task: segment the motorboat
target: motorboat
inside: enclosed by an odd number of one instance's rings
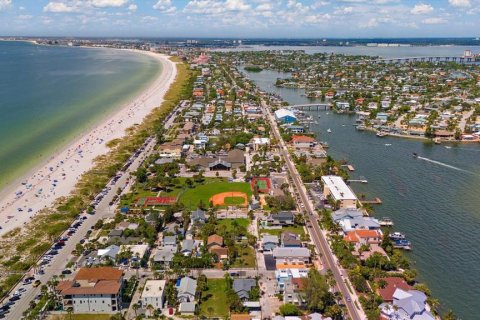
[[[379,220],[379,222],[380,226],[389,227],[394,225],[394,224],[391,218],[387,217],[385,217]]]
[[[392,240],[405,240],[406,238],[405,234],[404,234],[400,232],[389,233],[389,238]]]
[[[412,153],[413,158],[418,158],[418,154],[414,152],[413,155]]]
[[[388,135],[388,133],[382,131],[378,131],[376,134],[377,137],[384,137]]]
[[[329,127],[327,130],[328,133],[331,133],[332,131]]]

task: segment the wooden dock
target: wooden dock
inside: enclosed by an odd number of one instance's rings
[[[382,200],[380,198],[376,197],[375,199],[371,200],[360,200],[361,204],[375,204],[379,205],[382,204]]]

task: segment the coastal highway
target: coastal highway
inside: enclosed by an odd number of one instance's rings
[[[279,146],[294,184],[306,211],[312,228],[308,228],[312,239],[319,252],[323,253],[322,259],[327,267],[332,270],[336,285],[341,293],[348,312],[351,319],[356,320],[362,320],[366,318],[361,307],[357,308],[354,303],[356,295],[352,294],[347,287],[346,281],[347,277],[337,264],[336,259],[332,252],[324,235],[317,222],[317,217],[312,204],[307,195],[307,191],[295,166],[291,159],[286,146],[281,136],[276,122],[265,101],[263,99],[261,104],[264,114],[268,119],[271,125],[273,133],[278,142]]]
[[[133,160],[131,164],[114,185],[106,185],[111,188],[95,208],[96,213],[93,215],[86,214],[80,215],[86,217],[83,223],[71,237],[65,242],[65,246],[59,250],[50,263],[44,267],[44,275],[36,274],[34,278],[41,281],[42,285],[45,284],[55,276],[59,276],[72,256],[71,253],[79,242],[85,237],[87,233],[99,220],[114,216],[116,207],[115,204],[111,206],[109,204],[114,197],[118,188],[124,188],[128,190],[130,174],[136,171],[147,157],[155,152],[156,139],[150,138],[143,151]],[[25,285],[20,283],[11,291],[12,293],[21,288],[25,288],[26,290],[10,309],[10,312],[6,315],[6,319],[16,320],[21,319],[24,312],[30,308],[29,303],[35,299],[35,297],[41,293],[41,285],[35,288],[31,284]],[[187,105],[181,104],[164,120],[164,127],[167,129],[173,125],[175,119],[174,115],[181,111]],[[6,297],[0,306],[5,304],[8,300]],[[67,230],[62,236],[67,234]]]

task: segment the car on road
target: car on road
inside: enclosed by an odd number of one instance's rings
[[[33,287],[38,287],[41,283],[41,281],[39,280],[37,280],[33,283]]]
[[[351,302],[351,298],[350,297],[346,297],[346,301],[349,302]]]
[[[65,275],[70,274],[72,274],[72,271],[70,269],[66,269],[62,271],[61,274]]]

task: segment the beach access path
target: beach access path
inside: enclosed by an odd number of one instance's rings
[[[165,94],[176,77],[177,71],[175,64],[167,56],[151,52],[136,50],[128,50],[135,54],[145,54],[157,60],[161,65],[162,69],[158,77],[138,96],[128,103],[112,116],[95,127],[89,132],[73,142],[62,151],[52,156],[46,163],[2,191],[0,195],[0,236],[16,228],[27,224],[33,216],[41,210],[52,206],[58,198],[70,195],[82,174],[92,168],[94,159],[101,155],[106,154],[109,150],[106,144],[111,140],[124,137],[126,129],[141,122],[153,109],[161,105]]]

